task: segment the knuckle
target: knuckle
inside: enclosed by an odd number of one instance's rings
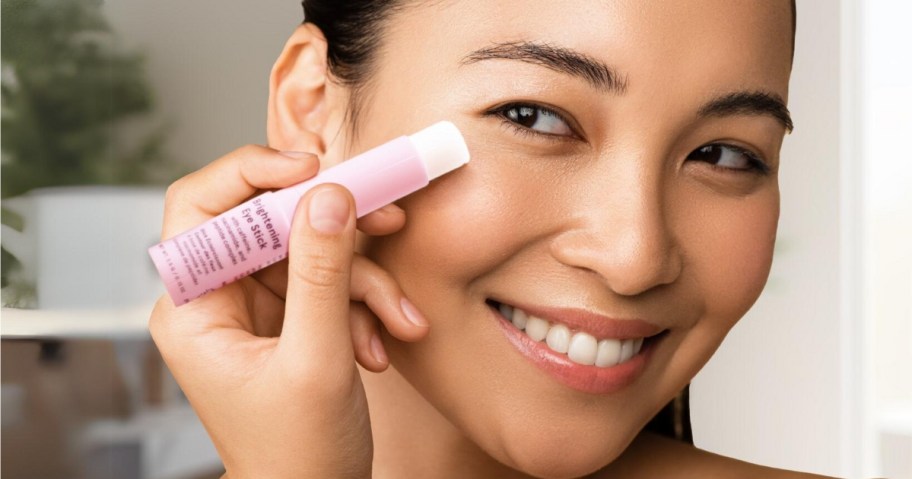
[[[398,284],[392,276],[386,271],[378,266],[374,265],[374,267],[369,270],[368,279],[370,286],[374,289],[380,290],[385,293],[389,293],[396,292],[399,288]]]
[[[147,325],[151,338],[158,348],[161,350],[166,342],[167,334],[165,327],[166,317],[164,319],[167,299],[164,294],[157,302],[151,314]]]
[[[175,181],[168,186],[165,193],[165,201],[166,207],[172,207],[180,202],[180,198],[183,194],[185,181],[185,177]]]
[[[390,273],[371,260],[360,255],[356,255],[353,270],[353,274],[357,274],[364,285],[366,290],[366,296],[372,298],[376,293],[383,297],[396,297],[402,294],[399,285]]]
[[[268,151],[268,149],[260,145],[254,144],[246,144],[239,148],[236,152],[241,158],[244,158],[252,156],[261,155],[266,151]]]
[[[291,269],[295,279],[309,285],[319,288],[330,288],[339,284],[341,280],[346,274],[345,267],[334,258],[316,251],[304,253],[300,261],[296,261]]]

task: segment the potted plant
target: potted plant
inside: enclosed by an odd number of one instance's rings
[[[81,185],[141,185],[156,184],[175,174],[174,165],[166,159],[163,149],[167,129],[163,122],[149,122],[153,104],[152,91],[145,76],[145,59],[140,53],[126,50],[103,16],[101,0],[3,0],[2,5],[2,189],[2,221],[5,231],[24,231],[31,218],[15,212],[9,199],[39,188]],[[22,302],[22,292],[29,289],[29,284],[21,284],[14,295],[7,294],[7,286],[15,282],[23,263],[11,253],[8,242],[3,244],[0,280],[4,289],[4,304]]]

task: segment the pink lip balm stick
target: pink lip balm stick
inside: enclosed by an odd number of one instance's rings
[[[430,126],[414,134],[397,138],[328,169],[309,180],[281,190],[262,194],[198,226],[149,248],[149,253],[174,303],[181,305],[279,261],[287,257],[290,223],[299,199],[312,187],[325,183],[337,183],[347,188],[354,196],[357,218],[367,214],[426,186],[430,181],[467,163],[470,157],[464,139],[454,124],[443,121]]]

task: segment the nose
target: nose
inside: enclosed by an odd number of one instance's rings
[[[577,196],[566,205],[569,212],[567,227],[550,242],[550,253],[560,262],[568,266],[594,272],[615,293],[626,296],[636,295],[661,285],[673,283],[681,274],[683,263],[680,246],[674,235],[659,174],[645,174],[641,171],[613,178],[611,187],[604,182],[592,182],[577,190]]]

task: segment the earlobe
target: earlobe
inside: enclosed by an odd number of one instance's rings
[[[299,26],[288,40],[283,50],[273,67],[270,77],[270,87],[267,118],[267,131],[269,147],[285,151],[303,151],[322,155],[325,150],[323,139],[328,113],[326,102],[326,84],[327,80],[326,57],[327,46],[326,41],[319,29],[312,24],[304,24]]]

